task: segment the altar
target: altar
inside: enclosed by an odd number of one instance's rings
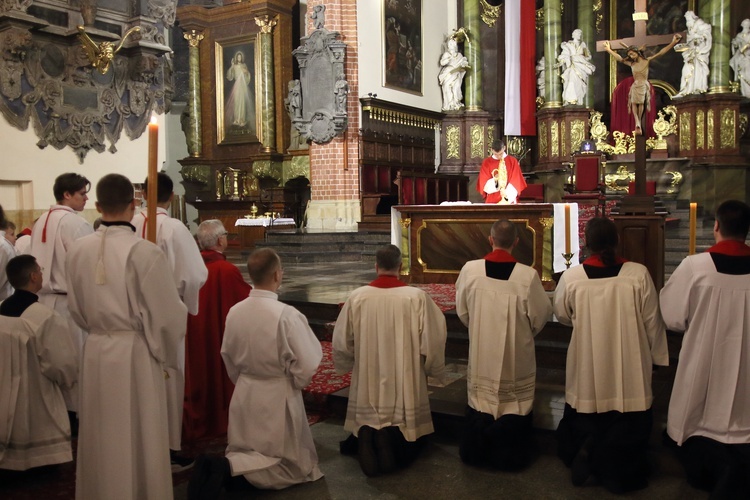
[[[519,242],[512,254],[520,262],[534,268],[539,273],[546,290],[554,289],[553,272],[553,237],[554,205],[529,203],[513,205],[475,204],[429,205],[400,205],[393,207],[392,228],[392,242],[401,248],[403,261],[402,272],[403,278],[412,283],[455,283],[461,269],[467,261],[481,258],[491,251],[488,239],[493,222],[505,217],[517,224],[519,231]],[[576,235],[573,247],[575,254],[574,263],[578,257],[577,216],[570,231]]]

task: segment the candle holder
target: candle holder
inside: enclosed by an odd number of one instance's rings
[[[252,218],[257,218],[258,208],[253,201],[253,203],[251,207],[251,212]]]
[[[574,255],[573,253],[563,253],[561,254],[565,260],[566,268],[569,269],[571,265],[571,261]]]

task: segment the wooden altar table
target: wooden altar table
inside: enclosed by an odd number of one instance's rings
[[[512,253],[519,262],[529,265],[538,271],[546,290],[555,289],[552,277],[552,246],[553,204],[528,204],[512,205],[476,204],[456,205],[400,205],[393,207],[399,216],[394,223],[394,237],[400,229],[400,246],[403,257],[402,276],[412,283],[455,283],[461,268],[467,261],[481,258],[491,251],[488,238],[492,224],[499,219],[506,218],[517,224],[519,231],[519,243]]]

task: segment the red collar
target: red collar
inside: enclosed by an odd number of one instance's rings
[[[518,262],[511,254],[504,250],[500,249],[494,249],[493,251],[485,256],[484,259],[491,262],[502,263]]]
[[[717,253],[732,256],[740,256],[745,257],[750,256],[750,247],[743,242],[736,240],[723,240],[710,247],[707,251],[711,253]]]
[[[405,286],[409,286],[407,284],[401,281],[397,277],[386,275],[381,275],[383,276],[378,276],[378,278],[369,283],[369,286],[380,288],[393,288]]]
[[[609,267],[604,264],[601,259],[600,255],[592,255],[583,262],[582,264],[591,266],[596,267]],[[619,265],[628,261],[618,256],[615,260],[615,265]]]
[[[204,263],[214,262],[217,261],[226,260],[226,256],[223,254],[214,250],[201,250],[201,256],[203,257]]]

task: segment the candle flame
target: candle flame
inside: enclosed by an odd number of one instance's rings
[[[151,124],[157,124],[157,119],[156,115],[152,115],[150,121]]]

